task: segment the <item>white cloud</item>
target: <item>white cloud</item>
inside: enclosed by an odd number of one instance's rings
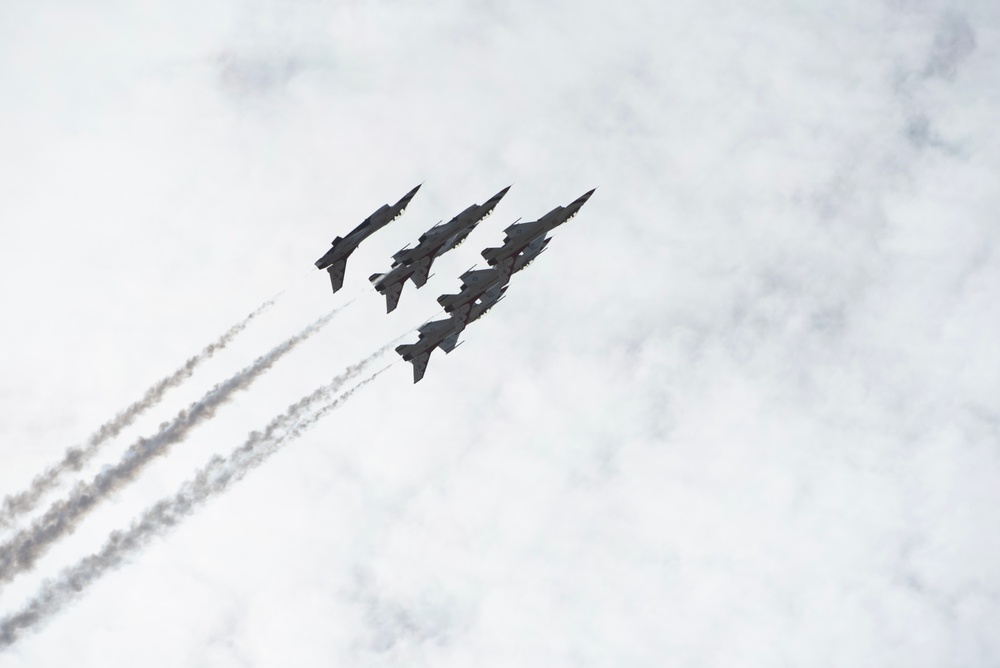
[[[0,493],[20,490],[35,473],[273,293],[292,283],[279,305],[106,456],[275,343],[367,285],[366,278],[427,227],[513,182],[509,195],[461,248],[437,262],[431,286],[407,289],[390,317],[373,291],[197,434],[0,596],[0,612],[16,609],[42,579],[82,556],[216,453],[224,453],[298,397],[437,309],[434,302],[516,216],[532,219],[598,185],[593,197],[451,356],[436,354],[419,386],[402,364],[260,470],[3,654],[9,665],[329,665],[623,665],[994,665],[997,657],[999,564],[997,290],[997,8],[986,2],[795,3],[476,3],[164,3],[145,14],[108,4],[84,8],[45,3],[0,9],[0,300],[5,309],[0,386]],[[406,216],[364,244],[349,262],[347,286],[335,299],[318,272],[298,281],[330,239],[425,180]]]

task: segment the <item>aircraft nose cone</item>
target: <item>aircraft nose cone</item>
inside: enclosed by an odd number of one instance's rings
[[[586,202],[595,191],[597,189],[595,188],[589,191],[583,195],[579,198],[578,198],[577,202],[581,203],[581,204]]]
[[[406,194],[400,201],[401,204],[407,205],[423,184],[421,183]]]

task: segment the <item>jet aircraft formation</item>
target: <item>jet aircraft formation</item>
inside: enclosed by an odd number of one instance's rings
[[[100,503],[133,482],[144,469],[164,457],[197,425],[212,419],[218,409],[264,374],[280,359],[323,328],[343,306],[325,314],[204,394],[149,436],[136,439],[117,464],[106,464],[93,479],[78,481],[62,499],[53,502],[47,511],[31,518],[28,514],[47,496],[146,411],[158,405],[167,390],[182,385],[198,366],[226,347],[250,322],[276,302],[272,297],[106,423],[80,447],[69,448],[63,458],[35,477],[27,489],[0,500],[0,529],[13,528],[0,544],[0,587],[32,569],[50,548],[73,532]],[[62,571],[55,580],[47,580],[37,595],[16,612],[0,617],[0,652],[18,640],[21,635],[52,616],[105,573],[121,564],[125,557],[175,525],[213,496],[220,495],[286,443],[386,370],[379,370],[346,390],[342,389],[385,353],[382,346],[295,403],[225,457],[215,456],[174,493],[151,506],[125,530],[114,532],[99,550]],[[422,379],[431,353],[438,347],[448,353],[457,348],[462,332],[504,298],[511,276],[527,266],[546,248],[550,231],[573,217],[592,194],[593,189],[565,207],[557,207],[536,221],[509,225],[502,245],[482,252],[490,267],[463,273],[458,293],[441,295],[437,300],[449,316],[419,326],[417,342],[396,347],[397,353],[413,365],[414,383]],[[386,297],[387,312],[396,309],[404,282],[410,279],[419,288],[427,283],[433,260],[462,243],[484,218],[490,214],[509,190],[505,188],[481,205],[472,205],[446,223],[436,225],[423,234],[413,248],[406,247],[394,255],[390,270],[370,276],[371,284]],[[347,259],[364,239],[402,215],[419,186],[392,205],[384,205],[343,238],[338,237],[315,266],[329,273],[334,293],[343,287]]]
[[[396,351],[404,360],[412,363],[414,384],[423,378],[431,352],[440,347],[447,355],[459,345],[458,339],[466,327],[486,313],[503,298],[512,275],[529,265],[545,250],[551,238],[547,234],[576,215],[593,193],[593,188],[565,207],[558,206],[537,220],[523,223],[519,219],[505,229],[503,245],[484,249],[481,254],[491,267],[477,270],[473,267],[460,276],[461,286],[458,293],[441,295],[437,300],[448,314],[448,318],[426,323],[418,328],[418,342],[397,346]],[[481,205],[473,204],[446,223],[439,223],[422,234],[413,248],[408,245],[393,255],[389,271],[372,274],[369,279],[375,289],[386,298],[387,314],[397,307],[405,281],[411,280],[418,289],[426,285],[434,259],[461,244],[483,219],[489,216],[508,190],[508,185]],[[401,216],[420,187],[419,184],[393,205],[385,204],[344,237],[338,236],[332,243],[332,248],[315,263],[316,267],[329,273],[334,294],[342,287],[348,257],[364,239]]]

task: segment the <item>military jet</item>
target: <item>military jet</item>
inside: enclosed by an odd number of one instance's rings
[[[510,273],[505,267],[478,270],[470,269],[460,276],[462,283],[460,293],[441,295],[437,300],[447,313],[453,314],[455,318],[465,321],[471,317],[471,310],[474,302],[495,286],[501,288],[509,282]]]
[[[424,324],[418,329],[419,339],[415,344],[406,344],[398,346],[395,350],[404,360],[413,364],[414,383],[420,382],[425,373],[430,355],[436,348],[440,348],[447,354],[459,346],[459,337],[467,325],[486,313],[502,299],[508,286],[495,286],[483,294],[479,302],[471,306],[468,319],[464,320],[454,317]]]
[[[525,253],[531,247],[535,248],[532,258],[537,256],[548,242],[546,235],[556,227],[566,222],[577,214],[579,210],[587,201],[596,189],[592,189],[565,207],[557,207],[536,221],[521,223],[514,223],[504,230],[506,235],[503,246],[485,249],[481,254],[490,266],[498,268],[506,267],[509,273],[513,273],[519,254]],[[522,261],[522,269],[526,263]]]
[[[404,360],[413,364],[413,373],[414,383],[419,382],[424,376],[431,353],[439,347],[448,353],[458,346],[458,338],[465,327],[465,323],[450,317],[446,319],[427,323],[419,329],[419,338],[416,343],[397,346],[395,350]]]
[[[421,185],[417,185],[393,206],[384,205],[361,223],[345,237],[336,237],[332,243],[332,247],[325,255],[314,263],[319,270],[326,269],[330,276],[332,288],[335,294],[342,286],[344,279],[347,259],[364,239],[402,215],[410,201],[419,189]]]
[[[538,237],[510,260],[493,268],[478,270],[469,270],[461,276],[462,284],[459,294],[440,295],[438,301],[454,318],[465,319],[466,313],[470,319],[475,311],[477,299],[485,300],[487,292],[496,287],[505,290],[511,275],[530,265],[546,248],[550,240],[543,235]]]
[[[461,244],[478,224],[488,216],[511,187],[507,186],[482,205],[475,204],[471,205],[448,222],[436,225],[420,236],[418,245],[413,248],[405,248],[393,255],[393,266],[388,272],[373,274],[369,279],[377,291],[386,296],[387,313],[392,312],[398,303],[403,286],[409,277],[418,289],[426,283],[434,259]]]

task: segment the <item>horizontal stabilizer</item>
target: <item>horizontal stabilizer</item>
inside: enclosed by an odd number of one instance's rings
[[[384,294],[386,299],[387,313],[391,313],[397,307],[403,286],[402,282],[398,281],[388,286],[384,286]]]
[[[420,381],[424,375],[429,361],[430,351],[428,351],[412,359],[411,362],[413,366],[413,374],[414,384]]]
[[[345,258],[331,264],[327,269],[328,274],[329,272],[333,292],[335,293],[342,288],[345,276],[346,268],[346,258]]]

